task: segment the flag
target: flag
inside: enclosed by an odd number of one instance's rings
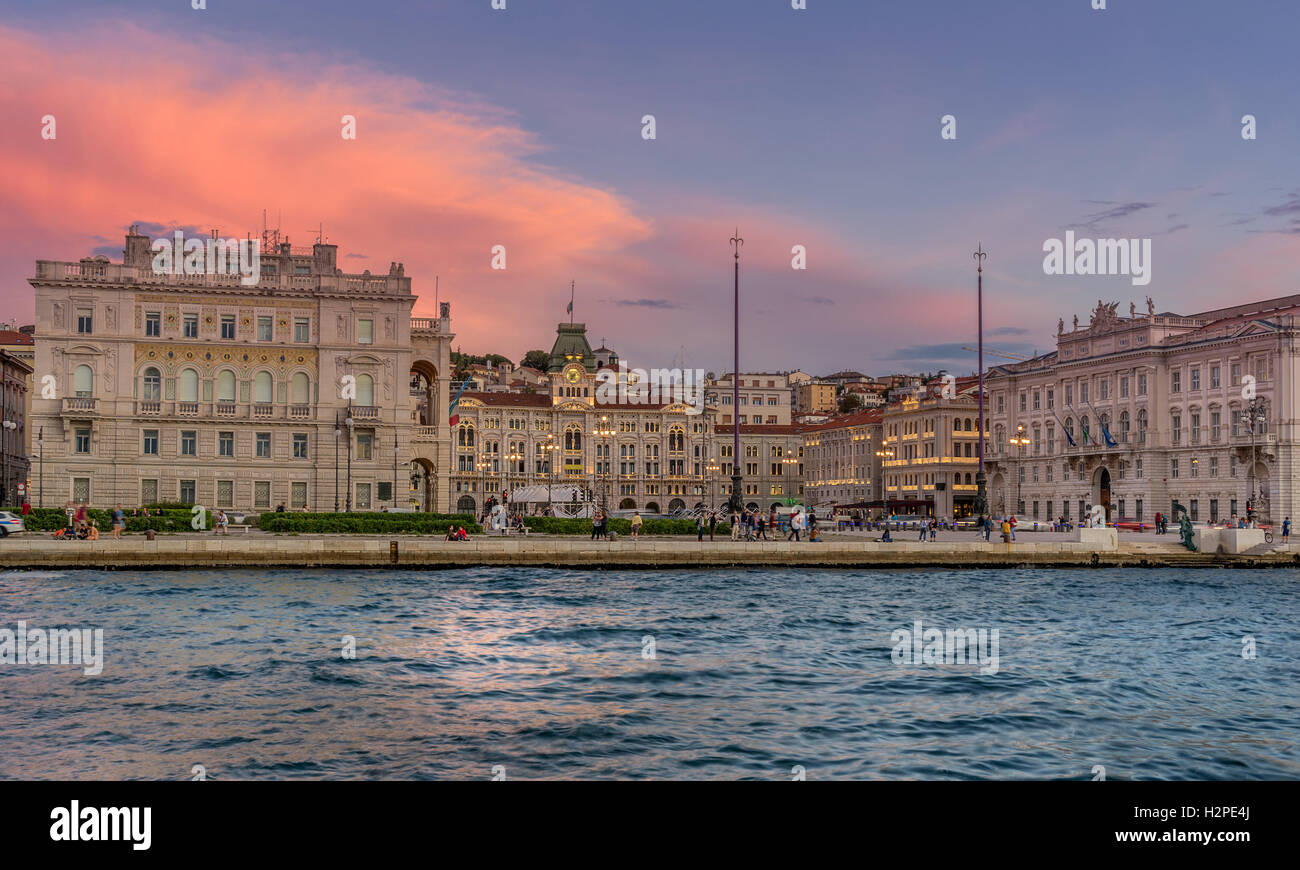
[[[1060,419],[1058,414],[1053,410],[1053,415],[1060,426],[1062,431],[1065,435],[1070,446],[1073,447],[1077,446],[1069,429],[1065,427],[1064,423]]]
[[[459,422],[459,415],[455,413],[460,397],[471,382],[471,379],[467,377],[460,387],[456,395],[453,399],[449,406],[449,428],[457,426]]]
[[[1097,415],[1097,419],[1103,434],[1105,443],[1108,448],[1116,447],[1118,442],[1113,437],[1106,426],[1101,414],[1097,413],[1095,408],[1088,402],[1088,407]]]
[[[566,308],[566,313],[572,314],[573,310],[573,301],[571,300],[568,304]]]

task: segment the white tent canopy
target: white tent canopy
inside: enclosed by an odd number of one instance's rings
[[[509,499],[511,504],[536,503],[549,503],[556,504],[577,502],[582,503],[586,501],[586,493],[583,488],[572,485],[530,485],[517,488],[510,492]]]

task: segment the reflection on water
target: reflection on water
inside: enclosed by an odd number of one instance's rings
[[[37,572],[0,572],[0,627],[103,627],[106,660],[102,675],[88,678],[77,667],[0,665],[0,777],[186,779],[193,764],[205,765],[209,778],[491,778],[493,765],[505,765],[507,778],[785,778],[800,764],[810,778],[1090,778],[1093,765],[1104,764],[1108,779],[1294,778],[1300,775],[1295,571],[814,571],[606,572],[496,568],[422,573],[385,571]],[[975,665],[895,665],[890,634],[919,620],[943,628],[999,629],[999,673],[984,676]],[[1240,655],[1246,634],[1258,642],[1255,661]],[[356,638],[356,659],[341,657],[345,635]],[[654,658],[642,656],[645,637],[653,638]]]

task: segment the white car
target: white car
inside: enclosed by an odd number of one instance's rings
[[[4,537],[12,533],[25,531],[24,523],[21,517],[11,512],[5,511],[0,511],[0,537]]]

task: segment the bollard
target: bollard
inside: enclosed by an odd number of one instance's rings
[[[390,560],[392,564],[397,564],[399,559],[398,550],[398,541],[392,540],[390,543]]]

